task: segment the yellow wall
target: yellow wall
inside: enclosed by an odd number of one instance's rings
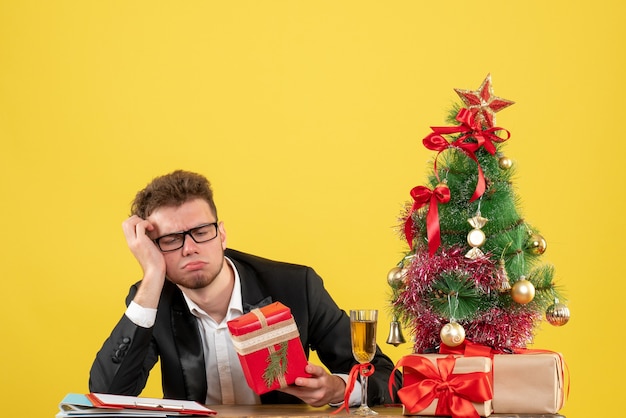
[[[622,396],[623,300],[624,173],[625,15],[621,1],[322,1],[175,1],[0,0],[0,250],[3,283],[0,310],[0,405],[31,403],[29,416],[53,416],[65,392],[86,392],[88,371],[96,351],[123,310],[127,286],[141,276],[120,231],[134,193],[154,176],[180,167],[201,172],[214,182],[221,219],[225,221],[231,247],[274,258],[313,265],[343,308],[370,306],[386,310],[387,272],[398,260],[405,246],[392,229],[411,188],[424,183],[431,154],[420,143],[431,125],[441,125],[456,96],[452,88],[475,89],[490,71],[496,94],[518,103],[498,114],[498,123],[513,133],[505,152],[519,167],[516,183],[524,215],[548,240],[547,262],[555,263],[558,281],[566,288],[573,319],[564,329],[543,325],[534,346],[564,352],[571,372],[571,394],[563,413],[570,417],[622,416],[615,408]],[[385,346],[388,316],[382,316],[379,341],[396,361],[410,346]],[[160,395],[157,375],[144,395]]]

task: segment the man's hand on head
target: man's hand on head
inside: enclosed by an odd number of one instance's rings
[[[144,274],[142,283],[134,299],[135,302],[145,308],[156,308],[165,279],[166,264],[163,255],[159,249],[146,233],[154,230],[154,225],[149,221],[134,215],[123,222],[122,227],[129,248],[139,263],[142,269]]]

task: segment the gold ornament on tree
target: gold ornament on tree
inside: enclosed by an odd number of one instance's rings
[[[511,296],[513,300],[517,303],[522,304],[526,304],[530,302],[534,299],[535,293],[535,287],[531,282],[527,280],[525,276],[521,276],[520,279],[515,282],[511,289]]]
[[[398,288],[403,284],[408,271],[405,267],[395,266],[388,272],[387,279],[388,284],[393,288]]]
[[[507,157],[500,153],[497,153],[499,167],[503,170],[507,170],[511,168],[513,163],[511,159]]]
[[[455,347],[463,343],[465,339],[465,331],[463,327],[455,321],[452,321],[448,323],[441,329],[440,334],[441,341],[446,345],[450,347]]]
[[[455,291],[447,295],[448,305],[450,312],[450,319],[448,323],[444,325],[440,331],[440,340],[446,345],[450,347],[455,347],[463,343],[465,339],[465,328],[456,321],[455,317],[459,302],[458,299],[458,295]]]
[[[535,255],[541,255],[546,251],[547,247],[547,243],[543,236],[539,234],[535,233],[531,233],[526,243],[526,250]]]
[[[480,211],[478,211],[474,217],[468,219],[468,221],[473,228],[467,235],[467,240],[468,244],[472,247],[465,255],[466,258],[472,259],[476,259],[483,256],[485,254],[478,248],[485,244],[486,238],[485,233],[480,229],[487,223],[488,219],[481,216]]]
[[[570,317],[570,313],[569,308],[565,305],[559,302],[559,300],[555,298],[554,303],[547,308],[546,313],[546,318],[549,323],[554,326],[560,326],[565,325],[569,321]]]

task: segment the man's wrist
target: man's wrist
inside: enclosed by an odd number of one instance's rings
[[[361,400],[361,383],[357,379],[354,383],[354,386],[350,394],[348,406],[352,406],[359,405]],[[349,375],[345,374],[333,374],[333,376],[339,377],[343,382],[343,392],[341,398],[338,402],[330,402],[329,405],[334,406],[340,406],[344,403],[345,397],[345,390],[347,386]]]
[[[134,301],[131,302],[127,308],[125,314],[135,325],[145,328],[149,328],[153,326],[155,322],[156,318],[157,309],[151,308],[146,308],[140,305]]]

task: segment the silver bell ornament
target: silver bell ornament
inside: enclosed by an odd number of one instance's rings
[[[394,317],[390,324],[390,328],[388,337],[386,341],[387,344],[394,345],[395,347],[406,342],[406,340],[402,333],[400,322]]]

